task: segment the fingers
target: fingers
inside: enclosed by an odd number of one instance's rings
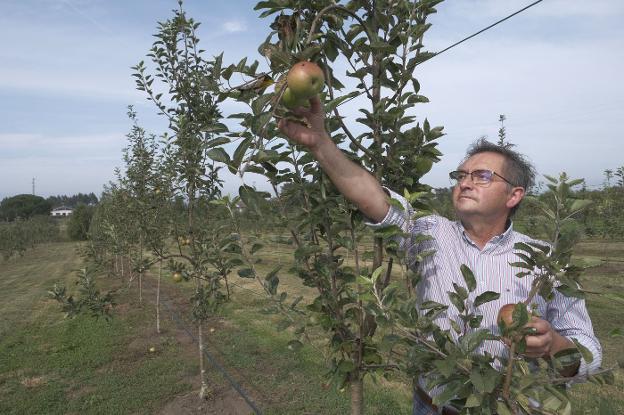
[[[552,341],[552,337],[549,332],[547,334],[535,336],[528,336],[525,338],[526,342],[526,349],[524,353],[527,357],[535,357],[533,358],[548,356],[550,352]]]
[[[551,330],[551,326],[549,322],[540,318],[536,317],[532,317],[531,321],[524,327],[534,329],[534,333],[530,333],[532,334],[539,335],[544,334],[550,331]]]
[[[548,321],[535,317],[525,326],[535,330],[535,334],[526,335],[526,349],[525,354],[526,356],[535,358],[540,357],[549,356],[552,346],[553,340],[552,327]]]
[[[314,145],[317,140],[317,136],[313,131],[306,127],[298,123],[289,121],[290,120],[282,119],[278,123],[278,127],[282,133],[286,135],[289,139],[299,144],[310,147]]]
[[[533,358],[546,357],[550,355],[553,341],[553,334],[551,325],[548,321],[535,317],[533,317],[529,323],[524,328],[524,340],[526,345],[525,349],[521,354],[526,357]],[[512,345],[510,339],[506,338],[502,338],[502,341],[508,346]]]
[[[310,105],[310,112],[317,114],[321,113],[322,115],[322,107],[320,99],[318,95],[315,95],[309,99]]]

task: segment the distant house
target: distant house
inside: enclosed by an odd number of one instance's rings
[[[51,216],[55,217],[68,216],[72,214],[73,210],[72,208],[64,206],[62,206],[52,209],[51,214]]]

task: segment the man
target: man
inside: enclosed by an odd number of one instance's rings
[[[484,316],[482,326],[498,334],[496,319],[498,311],[502,305],[526,300],[531,287],[531,279],[514,276],[521,270],[509,264],[518,261],[513,248],[516,242],[539,242],[512,230],[511,218],[534,179],[534,169],[521,155],[509,149],[481,140],[470,149],[465,160],[450,176],[455,183],[452,194],[452,199],[458,221],[454,222],[439,216],[430,216],[413,221],[411,208],[405,199],[396,193],[386,189],[368,172],[348,159],[329,137],[324,127],[324,114],[319,98],[315,97],[310,100],[310,109],[299,107],[294,111],[308,120],[309,128],[288,120],[280,120],[279,129],[291,140],[307,147],[340,192],[360,209],[374,227],[397,225],[410,235],[427,234],[434,237],[425,243],[414,244],[409,237],[400,242],[409,260],[421,251],[433,249],[437,252],[417,265],[422,278],[417,288],[418,303],[429,300],[448,305],[447,291],[452,291],[453,283],[464,285],[460,270],[461,264],[469,265],[477,280],[477,290],[470,295],[469,302],[484,291],[495,291],[501,293],[499,300],[479,306],[478,312]],[[553,301],[547,303],[539,296],[533,300],[542,318],[533,317],[528,326],[534,328],[534,334],[527,337],[525,356],[530,357],[548,357],[564,349],[576,347],[571,339],[575,339],[592,352],[594,358],[591,364],[584,361],[561,375],[582,378],[599,368],[601,361],[601,347],[595,335],[583,300],[565,297],[557,292]],[[414,414],[428,414],[432,409],[431,401],[422,382],[415,394]],[[506,354],[505,346],[499,342],[485,341],[478,352],[499,356]],[[450,329],[449,318],[458,321],[459,311],[449,303],[449,309],[435,321],[443,329]],[[389,198],[397,200],[404,206],[404,210],[389,204]],[[449,408],[442,408],[442,413],[455,413]]]

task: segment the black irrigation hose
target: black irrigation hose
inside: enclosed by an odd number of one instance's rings
[[[262,415],[262,412],[257,407],[241,386],[234,380],[217,360],[204,348],[203,353],[204,355],[210,362],[227,380],[230,384],[245,401],[254,412],[257,415]],[[196,344],[198,340],[179,317],[178,313],[171,309],[169,305],[161,298],[161,304],[164,304],[177,326],[188,334]]]

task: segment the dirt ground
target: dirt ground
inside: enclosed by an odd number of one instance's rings
[[[198,398],[200,382],[199,374],[192,379],[186,380],[197,388],[172,399],[157,414],[162,415],[197,415],[201,414],[216,415],[245,415],[254,414],[253,410],[236,390],[225,380],[219,384],[214,382],[224,379],[210,363],[205,359],[210,394],[204,402]],[[198,351],[197,343],[181,325],[187,326],[193,336],[197,335],[195,324],[187,320],[183,320],[175,324],[172,320],[170,310],[177,314],[177,318],[182,319],[189,314],[189,306],[188,299],[177,287],[166,284],[161,284],[161,327],[167,326],[158,336],[152,328],[147,329],[142,333],[129,345],[129,349],[145,350],[147,345],[158,344],[174,339],[180,349],[180,353],[188,354],[189,359],[197,359]],[[156,290],[156,277],[143,278],[143,306],[155,306]],[[230,376],[239,383],[257,407],[261,407],[261,396],[251,385],[245,385],[244,377],[234,371],[228,371]],[[206,322],[205,333],[209,333],[209,327],[218,327],[228,324],[226,322],[215,320]],[[218,351],[211,349],[210,341],[205,341],[206,351],[219,361]],[[121,304],[121,310],[117,309],[117,312],[124,310]]]

